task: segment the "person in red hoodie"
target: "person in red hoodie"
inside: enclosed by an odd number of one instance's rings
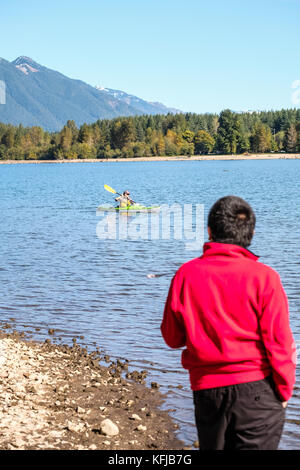
[[[209,242],[204,244],[202,256],[183,264],[172,279],[165,307],[161,330],[165,342],[172,348],[186,347],[182,353],[182,366],[189,370],[200,450],[247,450],[254,449],[274,450],[278,447],[284,424],[286,404],[292,395],[295,378],[296,349],[289,323],[288,302],[277,271],[257,261],[258,257],[247,249],[254,234],[256,218],[251,206],[240,197],[228,196],[218,200],[211,208],[208,219]]]

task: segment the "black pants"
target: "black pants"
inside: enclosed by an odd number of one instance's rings
[[[276,394],[273,378],[269,377],[259,381],[201,390],[193,392],[194,396],[195,415],[199,441],[200,450],[277,450],[284,425],[285,410]]]

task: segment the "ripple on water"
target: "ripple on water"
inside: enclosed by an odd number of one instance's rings
[[[160,325],[164,304],[172,276],[181,264],[199,255],[201,251],[187,251],[183,240],[99,240],[96,235],[96,227],[100,219],[95,213],[99,204],[111,204],[113,200],[109,194],[99,190],[105,184],[111,184],[118,188],[129,187],[137,200],[144,204],[203,203],[206,217],[208,210],[217,198],[229,193],[240,195],[249,201],[257,212],[257,226],[252,251],[261,255],[261,261],[278,270],[289,298],[292,328],[295,334],[300,335],[298,315],[300,304],[299,278],[300,252],[300,231],[295,214],[299,212],[300,196],[298,189],[300,176],[300,161],[278,161],[178,162],[119,162],[117,167],[113,164],[28,165],[26,169],[21,165],[1,168],[0,211],[3,216],[1,222],[1,256],[0,279],[0,303],[1,321],[8,321],[12,314],[16,319],[16,326],[29,325],[33,329],[40,327],[34,334],[35,339],[46,340],[49,327],[54,328],[64,341],[71,344],[74,336],[84,336],[84,341],[91,349],[96,344],[112,357],[128,358],[132,367],[149,370],[148,383],[155,381],[159,383],[163,392],[169,392],[164,407],[177,410],[171,414],[180,424],[180,436],[189,444],[197,439],[194,423],[193,405],[188,376],[181,366],[181,351],[169,350],[160,336]],[[287,411],[287,420],[280,448],[300,449],[300,407],[299,390],[296,389]],[[129,226],[140,219],[133,218],[128,221]],[[44,188],[41,200],[40,188]],[[300,379],[297,374],[297,387]]]

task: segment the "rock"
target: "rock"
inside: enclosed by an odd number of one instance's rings
[[[85,428],[85,424],[83,423],[76,423],[69,421],[67,423],[67,429],[70,431],[78,433],[79,432],[83,432]]]
[[[135,414],[132,414],[131,418],[130,419],[141,421],[142,419],[139,415]]]
[[[143,432],[147,430],[147,427],[142,425],[138,425],[140,426],[137,426],[136,430]]]
[[[49,329],[48,332],[48,334],[53,335],[55,331],[54,329]]]
[[[114,436],[119,434],[119,430],[118,426],[109,419],[105,419],[101,422],[100,427],[100,429],[101,433],[107,436]]]
[[[151,388],[155,388],[158,389],[159,388],[159,384],[155,382],[151,382]]]
[[[89,447],[90,450],[96,450],[97,448],[98,447],[94,444],[91,444]]]
[[[80,414],[85,413],[85,409],[84,409],[79,406],[76,408],[77,413],[82,413]]]
[[[94,383],[93,383],[92,387],[99,388],[101,387],[101,383],[100,382],[96,382]]]
[[[61,393],[67,392],[65,391],[69,389],[69,385],[66,384],[62,386],[55,387],[55,391],[58,392],[63,392]]]

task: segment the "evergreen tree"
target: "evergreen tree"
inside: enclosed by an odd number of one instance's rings
[[[59,146],[65,152],[69,150],[72,144],[72,137],[73,137],[71,128],[67,125],[66,124],[60,133],[60,137]]]
[[[225,110],[220,113],[218,132],[218,148],[221,153],[228,154],[234,154],[237,152],[238,138],[240,130],[240,122],[237,115],[229,110]]]
[[[272,148],[272,136],[270,128],[265,124],[261,123],[263,122],[259,122],[255,124],[253,132],[250,138],[251,144],[251,148],[254,153],[263,153],[271,150]]]
[[[190,155],[194,153],[209,153],[213,151],[225,153],[244,153],[250,150],[256,152],[279,151],[300,152],[300,109],[284,109],[276,111],[245,113],[234,113],[229,110],[222,111],[220,115],[212,114],[185,113],[150,116],[121,117],[110,120],[106,119],[99,120],[92,124],[84,124],[78,129],[74,121],[69,120],[59,132],[50,133],[37,126],[25,128],[21,125],[16,126],[0,123],[0,158],[17,160],[39,158],[92,158],[96,156],[105,158],[118,157],[162,155]]]
[[[285,132],[283,131],[279,131],[279,132],[275,134],[274,138],[276,143],[276,151],[280,151],[283,150],[285,142]]]
[[[90,146],[92,145],[93,141],[91,128],[85,123],[80,127],[79,132],[78,140],[80,143],[84,143]]]
[[[298,140],[297,132],[296,128],[294,124],[292,124],[286,132],[285,137],[285,141],[284,146],[286,151],[290,153],[296,152],[297,148]]]
[[[15,140],[15,128],[12,126],[8,126],[7,130],[6,131],[3,135],[1,140],[1,144],[5,145],[8,148],[10,148],[14,146]]]
[[[79,131],[74,120],[68,120],[66,124],[66,127],[70,129],[72,134],[72,144],[73,144],[78,141]]]
[[[132,119],[124,119],[122,120],[118,120],[114,122],[111,131],[111,143],[114,149],[121,149],[131,142],[135,141],[135,130]]]

